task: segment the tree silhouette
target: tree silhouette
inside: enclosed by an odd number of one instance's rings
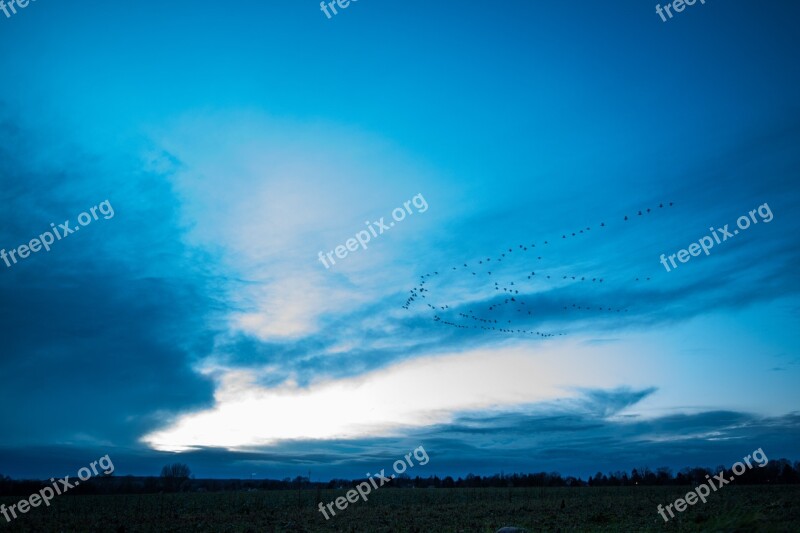
[[[189,478],[191,474],[190,468],[185,464],[181,463],[173,463],[162,468],[161,477],[166,491],[170,492],[179,490]]]

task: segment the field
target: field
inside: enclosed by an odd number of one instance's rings
[[[90,496],[63,496],[55,498],[50,508],[37,507],[8,525],[0,516],[0,531],[84,533],[89,532],[289,532],[493,532],[503,526],[516,526],[537,531],[800,531],[800,486],[731,486],[712,494],[706,504],[698,503],[666,524],[656,511],[657,505],[670,503],[688,491],[682,487],[634,487],[510,489],[382,489],[370,495],[369,501],[352,504],[327,522],[317,510],[316,497],[327,503],[346,491],[288,491]],[[0,502],[9,505],[18,499],[4,498]]]

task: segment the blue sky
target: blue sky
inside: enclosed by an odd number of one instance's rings
[[[798,221],[800,109],[796,98],[800,60],[793,23],[800,9],[794,2],[699,2],[665,23],[641,2],[453,3],[359,1],[328,20],[315,2],[52,3],[41,0],[0,21],[0,200],[0,249],[11,250],[108,199],[115,214],[9,267],[0,261],[0,419],[0,472],[15,476],[52,477],[110,453],[120,474],[154,474],[177,454],[201,476],[357,477],[424,444],[432,460],[419,475],[554,470],[576,475],[637,467],[728,464],[761,446],[769,457],[799,458]],[[327,270],[317,259],[418,194],[427,205]],[[658,258],[675,253],[764,204],[751,227],[667,273]]]

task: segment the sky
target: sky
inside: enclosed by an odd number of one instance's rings
[[[187,462],[196,477],[361,477],[423,445],[431,461],[410,474],[423,476],[555,471],[574,476],[637,468],[729,465],[760,447],[768,457],[800,459],[800,297],[796,268],[800,254],[800,150],[800,51],[794,26],[800,7],[796,2],[705,1],[662,21],[652,5],[630,0],[615,2],[354,2],[328,19],[316,1],[268,2],[38,2],[0,21],[0,250],[0,438],[0,474],[42,479],[67,474],[108,453],[119,475],[156,475],[166,462]]]

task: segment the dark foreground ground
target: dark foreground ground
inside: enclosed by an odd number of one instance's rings
[[[327,503],[346,491],[294,491],[145,495],[57,496],[50,508],[37,507],[8,525],[0,514],[0,532],[53,532],[74,533],[97,532],[314,532],[335,531],[358,532],[493,532],[504,525],[522,527],[530,531],[769,531],[800,532],[800,486],[779,486],[728,486],[710,495],[707,504],[698,503],[666,524],[656,511],[657,505],[670,503],[688,491],[682,487],[633,487],[514,489],[383,489],[371,494],[368,501],[352,504],[327,522],[316,509],[317,496]],[[19,500],[3,498],[0,503],[11,504]]]

